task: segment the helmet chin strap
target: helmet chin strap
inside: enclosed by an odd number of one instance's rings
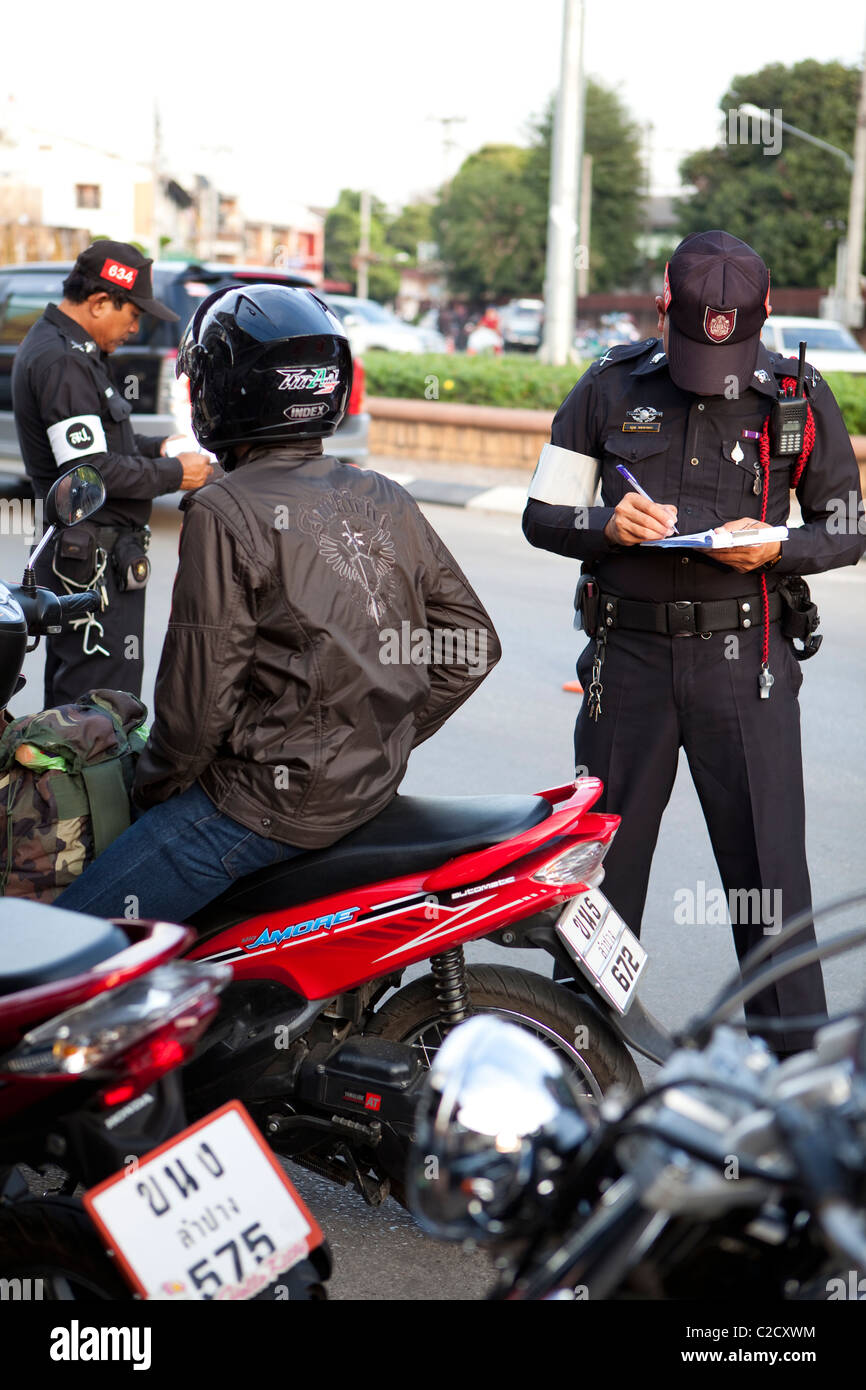
[[[224,472],[232,472],[243,459],[238,457],[235,447],[229,447],[224,452],[218,451],[216,456],[220,465]]]

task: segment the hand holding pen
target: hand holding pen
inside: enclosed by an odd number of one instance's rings
[[[615,509],[605,528],[605,534],[612,543],[623,545],[634,545],[646,541],[663,539],[677,532],[676,522],[677,507],[655,503],[624,465],[617,465],[617,469],[634,490],[625,494]]]

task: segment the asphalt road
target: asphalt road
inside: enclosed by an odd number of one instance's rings
[[[501,637],[505,655],[496,670],[452,720],[414,754],[402,790],[414,793],[532,792],[567,781],[572,776],[572,729],[579,697],[562,692],[562,682],[571,678],[580,639],[571,626],[575,563],[529,548],[515,518],[442,507],[424,508],[487,604]],[[866,886],[866,821],[864,695],[866,688],[866,566],[817,577],[811,584],[823,617],[824,647],[806,667],[801,697],[808,814],[808,851],[816,905]],[[655,858],[642,937],[650,956],[641,998],[671,1028],[687,1022],[736,966],[728,926],[678,926],[673,919],[676,890],[703,881],[709,889],[720,884],[688,768],[681,767],[662,829]],[[329,1236],[337,1263],[330,1295],[346,1299],[478,1299],[491,1279],[485,1256],[430,1242],[393,1201],[374,1212],[355,1196],[292,1167],[292,1174]],[[179,519],[173,501],[160,501],[154,511],[153,575],[148,594],[145,700],[149,705],[169,606]],[[848,956],[825,967],[831,1010],[858,1001],[864,994],[864,958]],[[27,657],[28,688],[11,702],[14,713],[32,712],[41,702],[41,651]],[[0,575],[17,580],[27,552],[19,537],[1,535]],[[531,952],[523,960],[483,943],[469,949],[469,958],[540,966]]]

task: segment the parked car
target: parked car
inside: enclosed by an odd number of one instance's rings
[[[440,310],[433,306],[421,317],[415,326],[417,331],[423,335],[424,347],[424,352],[434,352],[439,353],[448,351],[448,342],[446,336],[438,329],[438,323]]]
[[[800,340],[807,343],[806,360],[823,374],[829,372],[866,373],[866,354],[846,326],[836,321],[814,318],[773,315],[765,323],[760,336],[768,350],[780,352],[792,357],[798,357]]]
[[[514,350],[535,351],[540,347],[544,317],[544,302],[538,299],[517,299],[509,302],[499,312],[499,331],[503,340],[505,350]]]
[[[143,314],[138,334],[111,356],[112,371],[120,389],[134,402],[133,427],[139,433],[160,436],[191,431],[187,381],[175,377],[175,364],[180,337],[199,302],[220,287],[245,283],[269,283],[316,288],[308,278],[267,267],[231,266],[217,263],[157,262],[153,269],[154,295],[180,315],[178,323],[168,323]],[[41,315],[48,302],[60,303],[64,279],[72,268],[71,261],[0,266],[0,456],[5,470],[23,471],[12,409],[11,374],[15,351],[30,327]],[[364,364],[356,358],[353,389],[346,417],[327,448],[335,456],[358,464],[368,457],[369,416],[364,409]]]
[[[361,354],[370,350],[382,350],[415,353],[446,351],[445,338],[434,329],[421,329],[407,323],[391,310],[372,300],[331,293],[321,296],[342,321],[355,354]]]

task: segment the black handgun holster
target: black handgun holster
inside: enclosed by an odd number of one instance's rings
[[[805,661],[816,654],[823,639],[822,635],[813,635],[820,623],[820,617],[806,581],[800,576],[789,576],[780,581],[777,591],[782,601],[781,628],[783,635],[793,641],[802,641],[802,650],[794,644],[793,651],[798,661]]]
[[[598,627],[600,603],[600,591],[597,579],[589,572],[585,570],[581,575],[577,584],[574,603],[576,611],[575,627],[580,626],[587,637],[595,637]]]

